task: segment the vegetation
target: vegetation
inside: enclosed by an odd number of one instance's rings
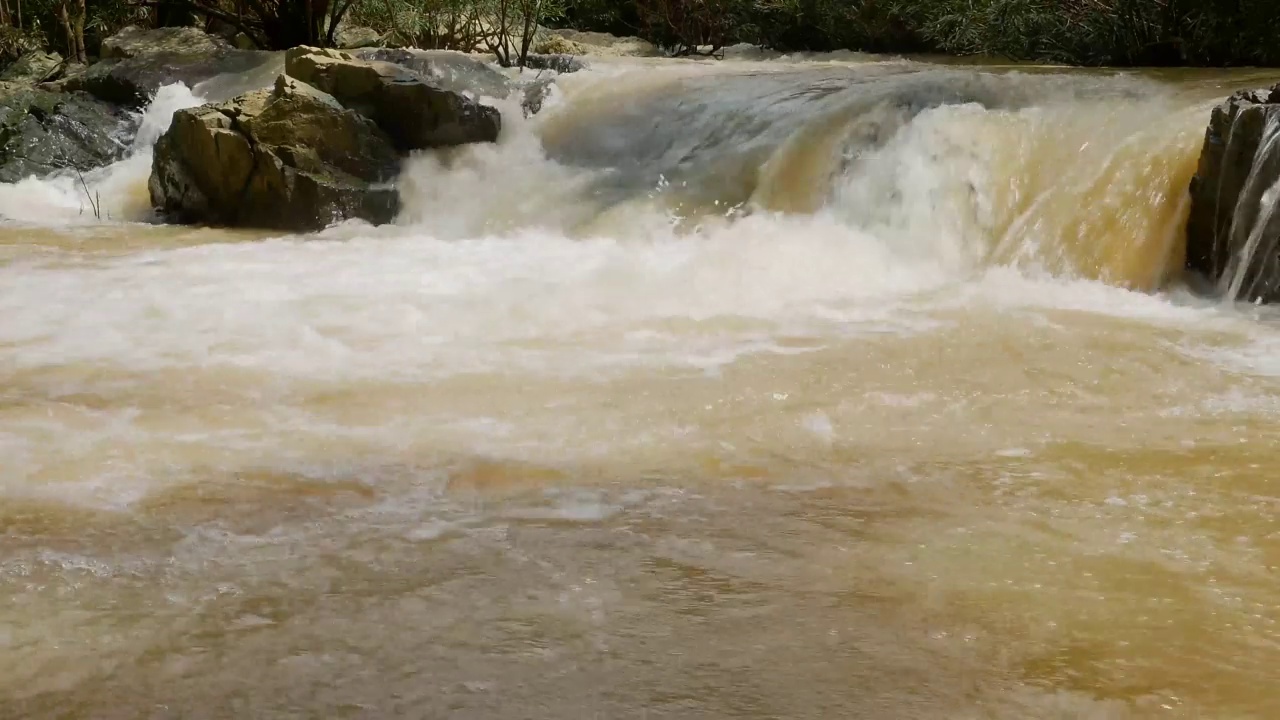
[[[490,52],[505,66],[523,66],[532,48],[538,26],[563,19],[565,9],[564,0],[361,0],[352,12],[351,22],[378,30],[390,44],[432,49],[446,49],[467,52]]]
[[[523,65],[540,24],[644,37],[673,55],[716,54],[734,43],[752,43],[784,51],[848,49],[882,52],[924,52],[983,55],[1085,65],[1280,65],[1280,44],[1273,41],[1280,12],[1278,0],[0,0],[0,64],[33,47],[43,45],[80,61],[95,53],[100,40],[127,24],[158,25],[204,23],[208,29],[242,33],[259,48],[278,49],[300,44],[333,45],[343,21],[376,29],[390,44],[492,53],[504,65]]]
[[[1083,65],[1280,65],[1280,44],[1273,41],[1280,18],[1280,2],[1270,0],[579,0],[564,13],[568,26],[642,36],[674,54],[687,54],[700,46],[709,50],[742,41],[786,51],[848,49],[878,52],[929,52],[962,55],[974,54]]]

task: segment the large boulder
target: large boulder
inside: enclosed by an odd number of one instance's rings
[[[88,170],[106,165],[122,157],[126,149],[120,138],[129,118],[120,110],[86,95],[78,93],[57,93],[0,82],[0,182],[12,183],[31,175],[42,176],[63,169]]]
[[[399,159],[390,138],[369,119],[340,105],[332,96],[281,75],[273,90],[253,92],[222,104],[207,105],[175,113],[171,127],[156,144],[149,188],[153,204],[163,213],[179,221],[299,231],[319,230],[334,222],[356,217],[376,224],[392,221],[398,209],[398,196],[391,182],[398,171]]]
[[[25,53],[15,62],[7,68],[0,75],[0,81],[30,84],[40,83],[53,74],[63,63],[62,57],[56,53],[49,53],[39,50],[32,50]]]
[[[122,60],[147,55],[165,54],[178,55],[216,55],[230,50],[232,46],[224,40],[208,34],[194,27],[175,27],[151,29],[129,26],[102,41],[100,55],[103,60],[115,59]]]
[[[54,84],[58,89],[87,92],[104,101],[139,108],[145,106],[160,86],[181,81],[190,86],[224,73],[245,73],[263,64],[266,53],[238,50],[223,40],[192,28],[165,28],[154,30],[127,28],[103,42],[103,60]]]
[[[588,64],[578,57],[570,54],[535,54],[527,55],[526,62],[526,67],[541,70],[548,70],[560,74],[565,74],[577,72],[587,69]]]
[[[299,47],[286,51],[286,74],[331,95],[344,105],[369,117],[390,136],[401,151],[452,146],[469,143],[495,141],[500,131],[501,121],[499,112],[459,93],[436,85],[419,74],[388,62],[359,60],[341,51]]]
[[[383,38],[381,34],[371,28],[343,23],[338,28],[335,34],[336,46],[342,49],[351,49],[377,47],[383,44]]]
[[[1212,111],[1196,174],[1192,181],[1190,211],[1187,228],[1186,267],[1215,284],[1218,291],[1243,301],[1280,302],[1280,212],[1276,212],[1280,179],[1280,86],[1271,89],[1238,92]]]

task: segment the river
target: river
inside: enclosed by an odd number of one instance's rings
[[[200,88],[166,87],[148,111],[130,159],[87,177],[105,211],[95,219],[78,180],[27,180],[0,192],[0,595],[0,718],[1266,718],[1280,716],[1274,681],[1280,658],[1280,488],[1271,474],[1280,431],[1280,314],[1194,294],[1181,277],[1180,228],[1209,108],[1233,89],[1263,84],[1267,73],[1128,73],[952,66],[852,55],[785,61],[692,62],[616,59],[560,79],[546,111],[524,122],[508,104],[500,143],[412,159],[400,180],[405,209],[395,226],[342,225],[306,238],[147,224],[149,148],[175,108],[198,104]]]

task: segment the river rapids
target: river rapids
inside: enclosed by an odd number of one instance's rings
[[[506,100],[500,142],[411,158],[399,181],[404,211],[392,226],[346,223],[308,237],[163,226],[152,220],[146,190],[151,147],[176,109],[201,104],[209,88],[167,85],[143,115],[126,159],[99,172],[0,185],[0,698],[0,718],[1260,718],[1280,716],[1275,680],[1280,657],[1280,491],[1272,463],[1280,436],[1280,314],[1195,293],[1182,274],[1187,192],[1212,104],[1257,75],[1121,73],[949,65],[855,55],[757,61],[606,60],[558,80],[543,112],[527,120]]]

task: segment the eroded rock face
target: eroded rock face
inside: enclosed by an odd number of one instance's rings
[[[1186,268],[1201,275],[1234,299],[1272,303],[1280,300],[1280,210],[1276,207],[1280,190],[1280,88],[1239,92],[1213,110],[1195,177],[1191,186],[1191,205],[1187,228]]]
[[[567,74],[581,71],[587,69],[588,65],[579,57],[568,54],[530,54],[527,59],[526,66],[533,69],[548,70],[560,74]]]
[[[156,143],[150,187],[153,205],[178,221],[311,232],[345,219],[358,218],[377,224],[392,221],[398,209],[398,196],[390,183],[398,171],[399,159],[390,138],[369,119],[340,105],[333,97],[282,75],[273,90],[247,94],[225,103],[178,111],[168,132]]]
[[[122,157],[126,149],[121,139],[129,118],[118,109],[81,93],[55,93],[44,90],[0,82],[0,182],[15,182],[31,175],[43,176],[56,171],[71,168],[85,171],[106,165]]]
[[[496,141],[502,122],[499,112],[461,94],[430,83],[423,76],[391,63],[359,60],[339,51],[300,47],[289,50],[286,55],[286,74],[333,96],[343,105],[369,117],[391,137],[397,148],[403,151],[454,146],[468,143]]]

